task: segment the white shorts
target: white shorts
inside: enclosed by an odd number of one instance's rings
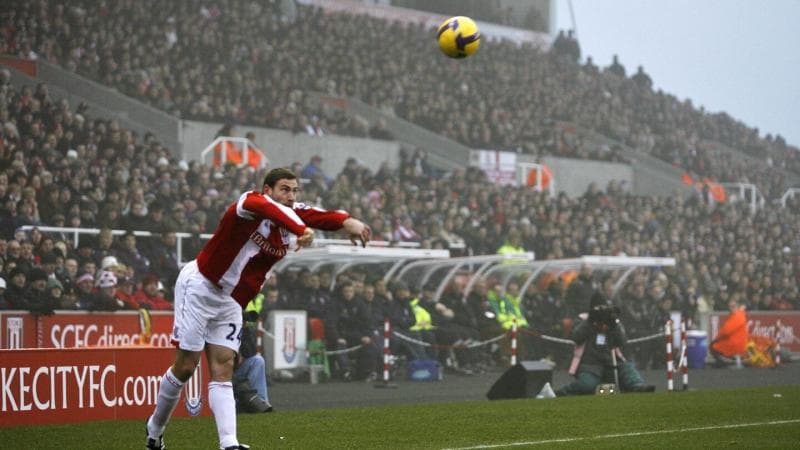
[[[174,294],[174,324],[171,338],[181,350],[196,352],[204,350],[206,342],[230,348],[237,353],[240,345],[241,333],[243,320],[241,306],[232,298],[208,280],[199,271],[196,261],[192,261],[183,267],[177,279]]]

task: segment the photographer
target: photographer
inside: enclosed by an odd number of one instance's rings
[[[617,377],[622,392],[654,392],[654,386],[646,385],[633,364],[625,361],[620,348],[626,343],[625,331],[618,317],[620,311],[609,305],[601,293],[596,292],[592,295],[588,318],[579,322],[572,331],[572,339],[576,345],[569,373],[576,377],[573,382],[556,391],[557,396],[594,394],[598,385],[605,383],[614,383]],[[616,357],[617,368],[615,369],[612,351]],[[615,378],[615,370],[619,372]]]

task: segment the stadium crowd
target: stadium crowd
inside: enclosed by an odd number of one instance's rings
[[[370,127],[365,119],[347,117],[340,111],[310,101],[309,92],[357,98],[475,148],[509,149],[537,154],[563,154],[567,156],[613,158],[605,148],[590,141],[566,144],[553,124],[564,120],[650,153],[693,174],[723,182],[752,182],[770,199],[785,191],[787,173],[800,174],[800,152],[779,136],[764,135],[723,113],[712,113],[652,87],[652,80],[641,68],[629,78],[620,60],[602,69],[588,57],[582,65],[578,45],[554,45],[552,53],[507,42],[486,42],[479,57],[457,62],[443,59],[430,41],[431,30],[363,16],[327,12],[301,5],[285,11],[279,2],[258,3],[235,0],[222,0],[208,6],[183,1],[154,5],[154,1],[42,2],[17,1],[2,14],[3,52],[27,58],[44,59],[94,79],[173,114],[194,119],[224,121],[287,129],[297,132],[370,135]],[[747,163],[719,149],[724,145],[746,153],[761,161]]]
[[[304,132],[371,135],[368,123],[306,101],[308,91],[361,98],[376,106],[395,108],[399,115],[471,146],[516,149],[544,154],[616,159],[614,150],[601,151],[547,120],[575,122],[697,173],[722,180],[757,181],[765,193],[782,193],[784,170],[798,171],[797,151],[722,114],[710,114],[649,87],[641,76],[629,79],[587,63],[579,67],[575,58],[497,42],[483,55],[462,65],[434,64],[425,32],[365,17],[331,15],[301,7],[304,20],[297,26],[284,22],[276,5],[223,1],[209,10],[188,2],[170,2],[153,9],[151,2],[61,3],[41,1],[21,4],[2,13],[4,52],[50,60],[183,117],[268,126]],[[753,214],[741,204],[710,204],[701,197],[636,197],[615,184],[591,187],[582,197],[550,196],[524,187],[497,187],[475,168],[440,174],[428,165],[423,149],[403,153],[399,168],[384,166],[373,172],[351,158],[340,174],[327,174],[301,160],[292,167],[305,181],[303,200],[329,208],[343,208],[371,225],[375,240],[418,242],[423,248],[447,248],[462,254],[493,254],[503,245],[535,252],[538,260],[588,255],[675,256],[677,267],[633,274],[615,300],[621,306],[632,337],[647,335],[660,325],[666,312],[677,309],[689,314],[726,309],[727,301],[735,298],[752,310],[800,309],[800,201],[790,201],[786,208],[768,204]],[[171,290],[178,268],[175,232],[210,233],[224,208],[241,192],[259,186],[264,172],[230,165],[221,168],[175,160],[153,135],[140,136],[65,100],[53,99],[44,84],[13,89],[8,71],[1,71],[0,88],[0,308],[23,309],[45,314],[57,309],[170,309]],[[520,293],[513,282],[502,292],[488,280],[463,303],[460,283],[449,286],[439,304],[430,298],[430,287],[387,286],[374,274],[345,272],[330,293],[331,273],[286,273],[272,279],[265,290],[268,308],[299,307],[326,322],[328,347],[342,347],[375,334],[384,314],[395,315],[410,333],[428,342],[451,343],[488,337],[504,328],[499,321],[485,322],[485,311],[512,297],[531,330],[564,336],[569,319],[585,309],[587,286],[607,286],[611,277],[586,267],[578,274],[547,279]],[[718,141],[772,162],[757,170],[716,150],[706,140]],[[98,227],[101,233],[74,246],[71,235],[41,232],[36,226]],[[439,324],[439,332],[413,328],[408,306],[415,298]],[[377,347],[360,360],[355,377],[370,377]],[[184,260],[194,256],[203,242],[196,237],[183,242]],[[318,59],[306,49],[317,48],[336,57]],[[156,238],[138,238],[132,230],[152,231]],[[377,35],[406,36],[408,40],[376,39]],[[409,345],[403,350],[415,355],[426,350]],[[496,74],[497,78],[473,76],[478,72]],[[253,41],[248,33],[267,37]],[[344,38],[353,45],[336,46]]]
[[[382,167],[374,173],[352,158],[335,177],[297,161],[293,169],[311,176],[304,185],[304,199],[309,203],[348,210],[371,225],[376,241],[416,241],[424,248],[450,248],[457,254],[494,254],[503,245],[535,252],[538,259],[568,258],[587,254],[677,257],[677,267],[633,275],[615,300],[622,306],[633,337],[653,332],[658,311],[680,310],[690,314],[723,308],[732,297],[754,310],[800,308],[798,257],[800,253],[800,204],[792,200],[785,208],[768,204],[753,215],[741,204],[708,204],[700,197],[636,197],[613,183],[603,189],[593,186],[580,198],[552,197],[525,187],[504,187],[493,184],[476,168],[440,174],[427,165],[424,151],[403,152],[399,168]],[[170,309],[170,290],[178,268],[175,231],[211,232],[224,207],[242,191],[258,186],[264,173],[231,165],[217,169],[194,162],[175,161],[153,136],[138,136],[111,121],[93,117],[80,106],[73,111],[67,102],[51,98],[45,85],[12,89],[7,71],[0,71],[0,116],[4,122],[0,136],[0,287],[5,286],[0,307],[47,313],[57,309],[115,310],[129,308]],[[484,297],[471,302],[477,308],[488,308],[492,297],[515,296],[531,329],[563,335],[564,321],[584,309],[585,285],[605,285],[609,274],[594,274],[586,267],[586,273],[539,282],[527,292],[501,292],[489,281]],[[359,303],[370,285],[379,297],[388,295],[380,279],[356,273],[346,273],[337,292],[329,292],[330,273],[281,275],[273,287],[282,306],[315,308],[302,286],[313,285],[322,308],[342,312],[341,286],[348,286]],[[448,311],[439,320],[466,322],[438,339],[450,342],[487,335],[487,328],[476,328],[482,314],[459,303],[462,285],[453,285],[441,301]],[[96,238],[83,237],[75,248],[71,235],[41,232],[36,226],[100,227]],[[184,242],[185,259],[193,257],[202,242],[197,238]],[[152,231],[156,238],[138,238],[131,230]],[[406,300],[424,293],[409,291]],[[123,235],[114,235],[111,230],[129,230]],[[363,326],[352,320],[347,326]],[[337,339],[328,345],[344,345]]]

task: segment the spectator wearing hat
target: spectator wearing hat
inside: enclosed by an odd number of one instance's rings
[[[69,304],[64,305],[64,289],[62,283],[56,278],[48,278],[46,285],[46,293],[49,303],[53,305],[57,309],[71,309]],[[68,308],[64,308],[65,305]]]
[[[118,259],[114,256],[109,256],[104,257],[100,262],[100,267],[101,271],[106,271],[115,272],[117,268],[118,268],[120,264]]]
[[[159,294],[160,295],[166,299],[167,299],[171,298],[170,294],[165,285],[162,281],[159,280],[157,284],[157,290]]]
[[[14,267],[9,271],[8,286],[5,294],[5,298],[11,310],[12,309],[26,309],[24,306],[24,300],[27,278],[27,273],[22,268]]]
[[[88,309],[94,311],[115,311],[123,307],[124,303],[118,300],[115,295],[117,280],[117,276],[112,272],[108,270],[101,272],[96,284],[97,288],[92,297]]]
[[[47,288],[48,277],[46,272],[40,268],[34,268],[27,274],[27,285],[23,299],[23,305],[20,309],[26,309],[35,314],[42,314],[47,315],[52,314],[54,310],[60,306],[58,303],[52,303],[46,288]]]
[[[76,280],[76,284],[77,288],[75,292],[77,299],[78,309],[87,310],[93,301],[94,291],[94,276],[90,273],[82,273]]]
[[[58,259],[55,253],[49,252],[42,255],[40,259],[40,265],[41,269],[45,271],[47,275],[48,279],[56,279],[56,268]]]
[[[66,242],[70,239],[64,240],[54,239],[53,247],[53,251],[57,257],[66,258],[69,253],[68,248]],[[62,267],[59,263],[58,268]]]
[[[122,302],[123,306],[122,309],[136,310],[140,308],[140,306],[138,302],[134,300],[135,284],[133,278],[125,275],[117,276],[117,287],[114,295],[118,302]]]
[[[158,286],[160,282],[157,276],[153,274],[148,274],[142,279],[142,288],[133,295],[133,300],[137,302],[139,307],[151,310],[172,310],[173,307],[171,303],[167,301],[159,290]]]

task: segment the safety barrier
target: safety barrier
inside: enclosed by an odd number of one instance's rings
[[[574,341],[547,335],[535,329],[517,327],[515,322],[511,329],[506,332],[491,338],[479,341],[475,341],[471,339],[457,341],[452,344],[435,344],[420,340],[391,329],[391,324],[387,318],[384,322],[383,351],[383,381],[388,384],[390,377],[390,367],[394,360],[390,350],[390,335],[406,342],[428,348],[448,350],[453,349],[470,349],[490,345],[508,337],[510,349],[510,365],[514,366],[517,362],[517,339],[520,332],[531,336],[535,336],[547,341],[566,345],[575,346]],[[628,340],[628,344],[634,344],[666,337],[671,340],[672,333],[659,332],[654,334]],[[323,355],[328,356],[340,355],[355,352],[364,345],[360,344],[343,349],[331,350],[325,350]],[[685,385],[688,389],[688,366],[684,366]],[[683,358],[685,358],[685,328],[682,336],[683,348]],[[672,390],[670,382],[667,387]]]
[[[682,375],[683,390],[688,390],[689,385],[688,374],[688,363],[686,343],[686,319],[680,321],[680,347],[678,363],[675,367],[673,349],[674,334],[673,321],[669,320],[665,325],[665,337],[666,351],[665,355],[667,383],[667,390],[671,393],[674,389],[674,384],[673,375],[681,369]]]

